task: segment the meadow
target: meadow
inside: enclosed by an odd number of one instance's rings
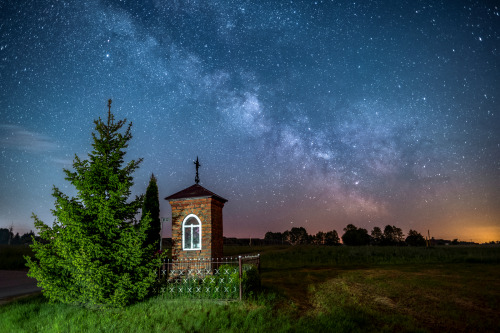
[[[313,332],[336,331],[343,332],[386,331],[427,332],[447,331],[470,332],[499,332],[500,270],[500,247],[477,246],[473,247],[452,246],[431,248],[385,247],[265,246],[261,247],[234,246],[223,249],[228,257],[251,253],[261,253],[261,270],[262,288],[246,296],[244,302],[233,301],[170,299],[161,295],[123,309],[91,309],[49,303],[40,294],[0,306],[0,332],[77,332],[86,331],[109,332],[121,331],[176,332],[209,332],[218,331],[241,332]]]

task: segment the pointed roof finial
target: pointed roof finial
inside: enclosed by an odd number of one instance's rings
[[[192,162],[195,164],[196,168],[196,172],[195,183],[198,184],[199,184],[200,181],[199,176],[199,171],[198,171],[200,166],[201,166],[200,162],[199,164],[198,155],[197,158],[195,162]]]

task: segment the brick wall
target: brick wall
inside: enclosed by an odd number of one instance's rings
[[[212,199],[211,206],[211,215],[212,221],[211,225],[212,231],[211,230],[212,240],[212,254],[211,254],[213,258],[220,258],[224,257],[223,252],[223,217],[222,210],[224,205],[225,204],[215,199]]]
[[[196,199],[188,199],[170,200],[169,202],[172,208],[172,255],[173,259],[218,258],[223,257],[223,232],[222,209],[225,204],[214,198],[198,198]],[[193,214],[197,216],[201,222],[202,228],[202,243],[201,250],[182,250],[182,223],[189,214]]]

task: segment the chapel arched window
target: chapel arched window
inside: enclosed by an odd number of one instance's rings
[[[183,250],[201,250],[201,223],[199,219],[195,215],[191,214],[184,220],[182,229],[183,239]]]

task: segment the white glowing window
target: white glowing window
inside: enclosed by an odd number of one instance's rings
[[[201,250],[201,241],[202,237],[201,232],[201,223],[197,216],[193,214],[190,214],[184,219],[182,227],[183,245],[183,250]]]

